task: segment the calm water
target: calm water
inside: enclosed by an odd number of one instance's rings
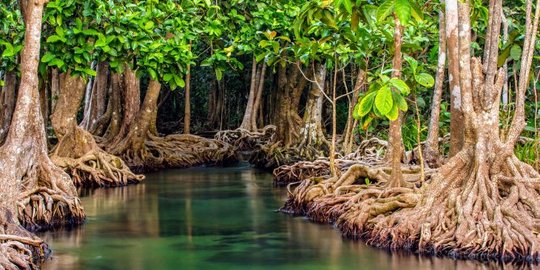
[[[82,199],[89,221],[82,227],[69,231],[46,232],[41,234],[54,250],[53,258],[44,265],[45,270],[60,269],[196,269],[295,269],[402,269],[487,269],[496,267],[473,262],[393,254],[368,247],[360,243],[343,240],[338,232],[330,226],[314,224],[302,218],[294,218],[274,211],[282,205],[286,195],[286,190],[272,188],[272,175],[246,167],[232,168],[203,168],[183,170],[172,170],[148,175],[144,184],[114,189],[101,189],[84,193]]]

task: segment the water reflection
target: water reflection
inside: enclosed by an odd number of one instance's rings
[[[345,240],[330,226],[314,224],[302,218],[293,218],[273,211],[281,205],[286,195],[286,190],[272,188],[271,175],[244,167],[240,168],[174,170],[149,175],[145,184],[115,189],[101,189],[83,192],[82,202],[88,215],[88,223],[81,227],[70,231],[47,232],[40,235],[53,245],[55,252],[53,258],[44,265],[44,269],[247,269],[420,269],[512,269],[515,267],[417,256],[408,254],[392,254],[371,248],[359,243]]]

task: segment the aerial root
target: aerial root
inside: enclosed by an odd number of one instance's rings
[[[132,172],[122,159],[110,154],[99,148],[95,148],[81,157],[76,159],[65,157],[60,157],[54,154],[50,157],[56,165],[60,167],[70,175],[73,181],[76,186],[95,187],[112,187],[138,183],[144,179],[144,175],[136,174]]]
[[[84,221],[85,215],[79,200],[77,196],[67,196],[62,192],[45,187],[40,187],[30,191],[26,192],[22,194],[18,203],[18,217],[21,224],[26,228],[30,230],[39,230],[61,226],[79,224]]]
[[[244,129],[240,128],[233,130],[229,130],[219,131],[214,137],[215,140],[221,141],[233,146],[236,148],[236,151],[251,151],[257,148],[258,145],[266,145],[270,142],[273,141],[276,130],[276,126],[270,125],[263,127],[265,128],[255,131],[251,131]]]
[[[237,161],[234,148],[229,144],[217,140],[209,139],[193,135],[169,135],[165,137],[160,137],[149,134],[146,139],[142,148],[138,150],[129,149],[123,153],[122,157],[128,165],[134,170],[139,172],[150,171],[166,168],[184,168],[205,165],[212,166],[225,165],[233,163]]]
[[[529,165],[521,162],[513,156],[507,157],[495,173],[488,164],[476,162],[470,152],[464,151],[452,159],[431,176],[431,180],[410,187],[392,188],[377,184],[368,185],[349,180],[337,181],[330,177],[320,179],[312,178],[302,181],[291,195],[284,208],[286,212],[304,215],[317,222],[334,223],[345,236],[363,240],[376,247],[395,249],[406,249],[422,253],[448,255],[456,258],[479,259],[500,259],[508,261],[540,261],[540,202],[536,199],[540,194],[540,175]],[[340,179],[346,178],[344,173]]]

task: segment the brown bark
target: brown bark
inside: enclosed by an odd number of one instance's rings
[[[262,97],[264,90],[264,85],[266,72],[266,68],[267,68],[265,63],[261,63],[261,64],[257,86],[257,90],[255,98],[253,105],[253,111],[251,115],[251,126],[253,130],[257,130],[258,129],[257,120],[259,114],[262,114],[262,108],[261,103]]]
[[[15,71],[8,71],[4,77],[4,86],[1,93],[2,97],[2,101],[0,113],[0,145],[3,143],[9,129],[13,113],[15,109],[16,99],[17,98],[16,91],[17,76]]]
[[[54,163],[70,174],[75,185],[80,186],[90,186],[94,187],[107,186],[118,186],[140,182],[145,176],[133,174],[121,159],[115,156],[108,154],[99,147],[90,133],[77,124],[77,115],[84,93],[86,83],[84,79],[78,76],[72,76],[68,73],[60,75],[60,95],[56,109],[51,118],[52,125],[59,141],[52,153],[51,158]]]
[[[18,93],[17,103],[5,144],[0,149],[0,184],[2,188],[2,196],[0,196],[0,220],[3,224],[0,231],[9,242],[1,244],[2,252],[0,257],[3,267],[8,269],[31,268],[33,259],[42,259],[47,248],[43,242],[20,227],[19,223],[28,228],[45,228],[67,224],[78,224],[84,220],[84,213],[77,196],[75,188],[67,174],[53,164],[47,154],[47,146],[43,118],[41,114],[38,87],[39,81],[38,72],[42,19],[44,1],[23,1],[26,28],[25,35],[25,45],[21,55],[21,80]]]
[[[428,127],[428,132],[424,152],[425,160],[429,166],[435,168],[441,166],[441,161],[439,149],[439,133],[440,111],[445,75],[446,53],[446,42],[445,33],[446,29],[445,22],[445,13],[441,10],[439,13],[439,44],[438,61],[433,95],[431,107],[431,114]]]
[[[85,129],[91,131],[95,131],[97,123],[99,119],[106,111],[106,98],[109,81],[109,66],[107,62],[101,62],[97,64],[96,71],[97,74],[92,83],[91,93],[90,98],[89,106],[80,125]]]
[[[446,6],[446,11],[445,18],[447,47],[448,53],[448,63],[449,85],[451,99],[450,100],[451,114],[450,133],[450,151],[449,156],[451,157],[460,151],[463,145],[463,127],[464,119],[462,107],[461,91],[465,90],[461,84],[460,61],[459,57],[460,51],[460,43],[459,38],[460,34],[466,35],[466,33],[461,33],[461,32],[458,26],[459,19],[458,10]]]
[[[303,118],[303,126],[300,132],[300,140],[301,152],[308,153],[305,151],[309,151],[309,148],[316,149],[328,149],[329,143],[326,138],[323,130],[322,121],[322,113],[327,70],[324,63],[316,63],[313,72],[314,77],[307,101]],[[315,158],[313,155],[308,158]]]
[[[398,119],[394,121],[390,121],[388,158],[391,160],[392,173],[390,182],[388,183],[390,187],[400,187],[405,186],[401,169],[401,162],[404,152],[402,138],[402,130],[401,132],[403,118],[403,114],[400,109]],[[392,77],[397,78],[401,78],[402,60],[401,46],[402,44],[402,31],[403,29],[397,16],[394,14],[395,29],[394,36],[394,47],[393,68]]]
[[[111,80],[107,110],[104,116],[100,118],[98,122],[95,135],[98,136],[103,136],[103,141],[109,141],[116,137],[120,130],[123,115],[122,110],[122,95],[125,91],[125,86],[124,88],[122,74],[112,73],[111,76]]]
[[[254,105],[258,89],[258,84],[260,76],[260,71],[258,67],[259,66],[254,57],[252,61],[251,81],[249,94],[246,107],[243,118],[243,120],[239,128],[247,130],[252,131],[256,129],[253,125],[252,119],[254,114],[256,115]]]
[[[184,118],[184,134],[190,134],[191,118],[191,67],[192,66],[188,65],[186,77],[185,82],[186,85],[185,90],[185,99]]]
[[[278,70],[278,94],[276,103],[277,105],[277,110],[273,121],[276,126],[276,141],[282,142],[284,148],[288,148],[295,142],[298,140],[300,133],[300,128],[302,121],[298,111],[299,107],[300,98],[307,84],[307,80],[302,77],[299,62],[298,65],[285,66],[279,65]]]

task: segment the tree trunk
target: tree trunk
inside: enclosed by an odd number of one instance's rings
[[[398,119],[394,121],[390,121],[389,138],[388,158],[390,158],[392,170],[390,182],[388,183],[390,187],[400,187],[405,185],[401,168],[401,163],[404,152],[402,138],[402,130],[401,132],[403,118],[403,114],[400,109]],[[402,60],[401,46],[402,44],[402,27],[399,20],[394,13],[395,28],[394,37],[394,50],[393,67],[392,78],[401,78]]]
[[[0,220],[3,224],[0,233],[7,235],[6,239],[15,241],[1,244],[6,251],[0,254],[1,260],[7,269],[32,268],[32,259],[39,259],[46,254],[47,245],[23,229],[17,221],[27,228],[36,229],[69,224],[77,224],[84,221],[85,216],[77,195],[76,190],[68,175],[52,163],[47,154],[47,146],[43,119],[40,108],[38,71],[43,7],[45,1],[21,1],[24,9],[26,29],[25,34],[24,48],[21,55],[21,80],[18,93],[17,103],[5,144],[0,149],[0,182],[2,193],[0,197]],[[34,243],[32,250],[13,242],[25,244]],[[21,237],[17,239],[9,238]]]
[[[8,132],[12,117],[15,107],[17,97],[16,90],[17,76],[15,71],[9,71],[5,74],[4,81],[4,86],[2,89],[2,106],[0,112],[0,146],[3,143]]]
[[[298,109],[301,95],[307,84],[307,80],[302,77],[299,63],[295,63],[299,66],[295,65],[285,66],[279,65],[278,70],[278,93],[276,102],[277,106],[275,116],[273,121],[276,126],[276,141],[281,142],[284,148],[289,148],[294,143],[298,141],[300,134],[300,128],[302,123],[302,119],[299,115]]]
[[[461,150],[463,143],[463,124],[464,120],[463,116],[462,107],[461,93],[463,85],[460,85],[460,59],[458,58],[460,49],[459,38],[459,34],[466,34],[461,32],[458,28],[458,10],[447,7],[445,16],[446,22],[446,33],[448,56],[449,87],[451,96],[451,101],[450,105],[451,109],[450,137],[450,158]]]
[[[97,129],[95,135],[100,136],[102,135],[104,141],[109,141],[113,139],[119,133],[123,116],[122,109],[122,93],[125,93],[125,89],[123,82],[122,74],[112,73],[111,76],[111,82],[109,94],[109,100],[106,113],[98,122]],[[99,131],[102,130],[100,126],[103,126],[103,132]]]
[[[262,97],[264,90],[264,86],[266,71],[266,65],[265,63],[261,63],[261,72],[260,70],[259,80],[257,84],[257,93],[254,101],[252,114],[251,125],[252,129],[255,131],[258,129],[257,120],[259,114],[261,114],[262,108],[261,103]]]
[[[366,72],[360,69],[357,75],[356,82],[352,94],[353,98],[349,100],[349,106],[347,122],[345,129],[345,135],[343,141],[343,146],[345,154],[351,154],[354,141],[353,131],[356,126],[357,122],[353,117],[353,112],[358,100],[361,89],[363,88],[366,82]]]
[[[191,118],[191,67],[192,66],[188,65],[186,77],[185,82],[186,85],[185,90],[185,99],[184,118],[184,134],[190,134]]]
[[[91,93],[90,98],[90,104],[88,109],[85,113],[85,117],[81,123],[81,126],[85,129],[89,131],[95,131],[97,122],[103,115],[106,111],[106,101],[107,91],[109,83],[109,64],[105,62],[101,62],[97,64],[96,70],[97,74],[93,81]]]
[[[314,64],[314,72],[313,70],[314,78],[306,105],[303,120],[303,126],[300,132],[300,148],[301,155],[307,154],[308,159],[316,158],[314,153],[320,153],[321,149],[324,152],[328,151],[329,143],[324,134],[322,123],[322,114],[327,72],[325,64],[321,63]],[[312,153],[308,154],[311,150]]]
[[[253,125],[252,119],[256,114],[254,104],[258,89],[258,83],[260,79],[260,73],[257,62],[254,57],[253,59],[252,66],[251,81],[249,94],[247,103],[244,115],[243,120],[239,128],[247,130],[252,131],[256,129]]]
[[[425,160],[430,167],[436,168],[441,166],[441,161],[439,149],[439,133],[440,111],[445,75],[446,53],[446,42],[445,33],[446,29],[445,22],[445,12],[441,10],[439,13],[439,44],[438,61],[434,91],[431,108],[431,115],[428,130],[428,134],[424,151]]]
[[[77,113],[84,95],[86,82],[83,78],[76,76],[72,76],[68,73],[60,75],[61,80],[60,95],[56,109],[51,118],[52,125],[59,141],[52,153],[51,158],[55,164],[62,168],[69,174],[70,174],[75,185],[80,186],[100,187],[107,186],[120,186],[140,182],[145,176],[133,174],[121,159],[107,153],[100,148],[95,141],[91,133],[77,125]]]

